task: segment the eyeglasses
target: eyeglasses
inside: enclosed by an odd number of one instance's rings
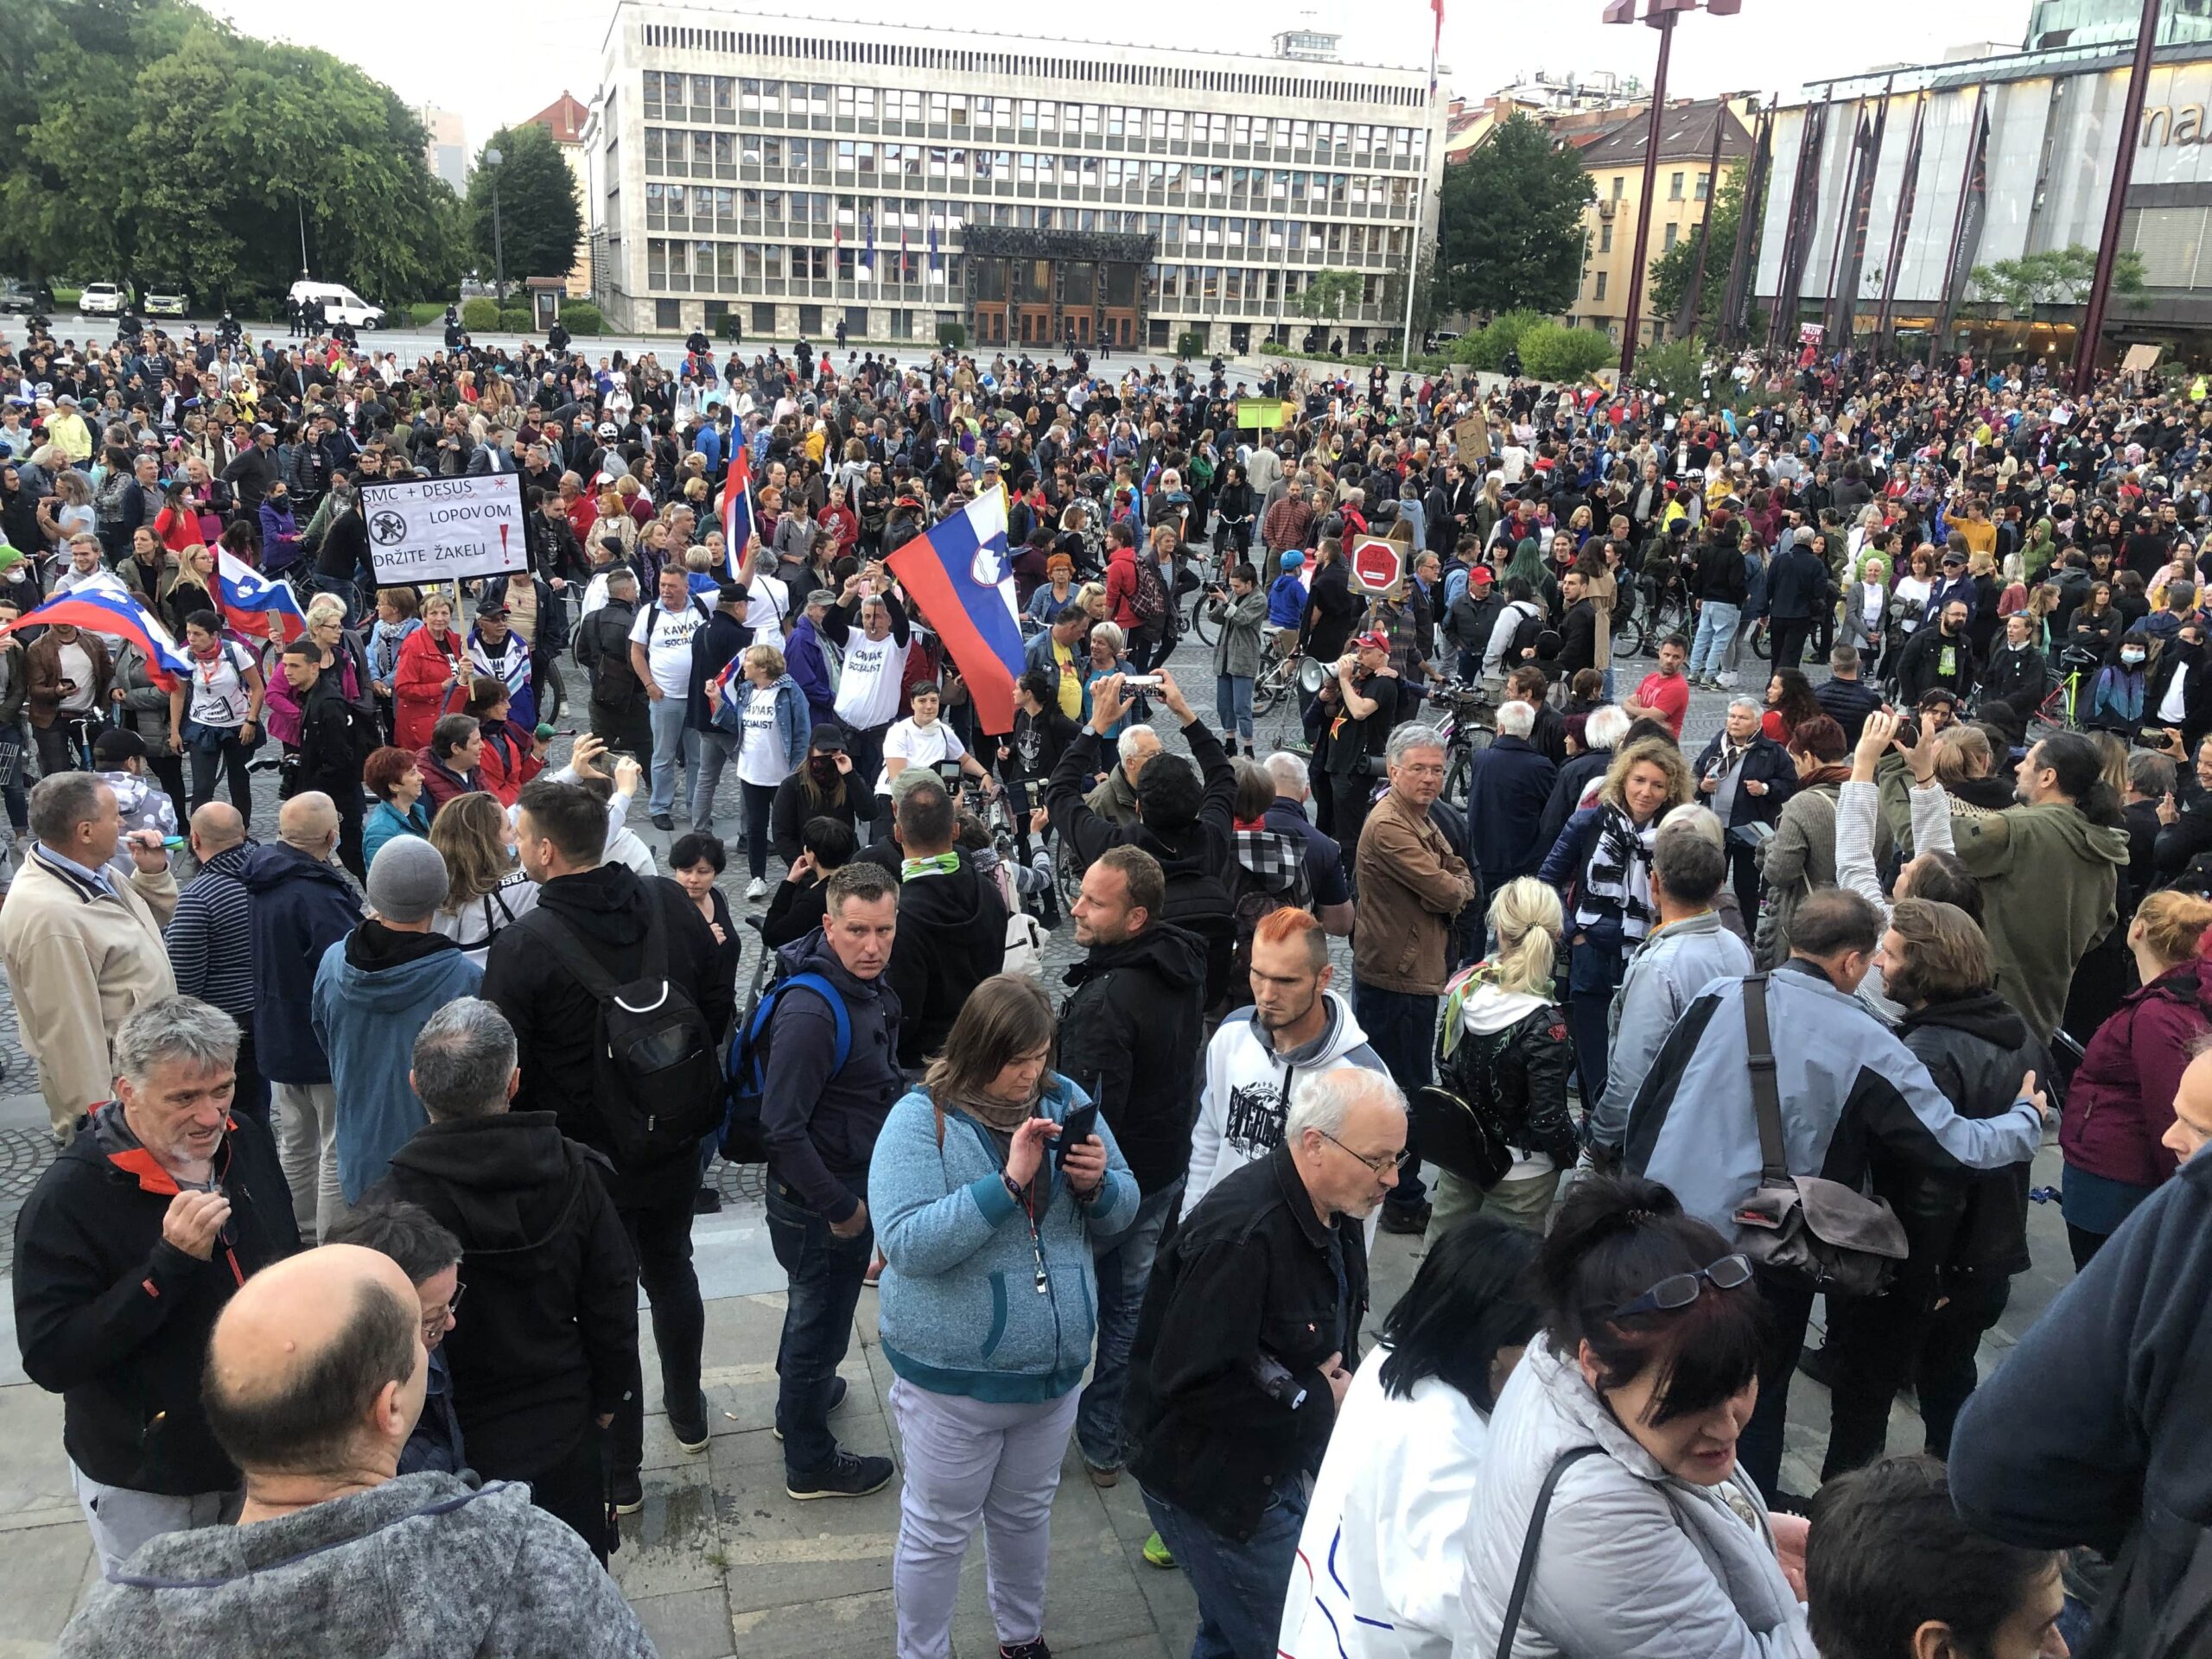
[[[1316,1128],[1315,1132],[1364,1166],[1377,1177],[1402,1169],[1413,1154],[1409,1150],[1402,1150],[1394,1154],[1383,1154],[1370,1157],[1357,1154],[1327,1131]]]
[[[1691,1306],[1700,1294],[1701,1284],[1707,1283],[1720,1290],[1737,1289],[1751,1281],[1752,1270],[1749,1257],[1740,1253],[1722,1257],[1706,1268],[1666,1277],[1635,1299],[1616,1309],[1610,1318],[1617,1321],[1654,1312],[1675,1311]]]
[[[454,1315],[463,1296],[466,1287],[465,1283],[456,1283],[455,1287],[442,1310],[434,1316],[426,1315],[423,1321],[425,1333],[442,1333],[447,1320]]]

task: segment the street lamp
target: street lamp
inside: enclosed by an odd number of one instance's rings
[[[1602,21],[1611,25],[1637,22],[1639,3],[1645,11],[1642,22],[1660,31],[1660,46],[1653,84],[1619,374],[1621,385],[1627,385],[1639,341],[1649,226],[1664,116],[1666,92],[1674,27],[1678,15],[1702,7],[1713,16],[1735,16],[1740,11],[1742,0],[1606,0]],[[1707,213],[1717,193],[1717,179],[1708,188]]]
[[[498,177],[498,170],[503,160],[503,153],[498,148],[487,148],[485,153],[486,164],[492,171],[492,184],[494,226],[495,264],[495,291],[499,305],[504,308],[504,265]]]

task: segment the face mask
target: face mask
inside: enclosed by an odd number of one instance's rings
[[[817,785],[827,786],[834,784],[839,774],[834,756],[818,755],[809,758],[808,765],[810,775]]]
[[[2139,650],[2125,650],[2120,653],[2121,661],[2126,664],[2133,665],[2141,664],[2145,659],[2145,652]]]

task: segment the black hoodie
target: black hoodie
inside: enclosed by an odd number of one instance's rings
[[[522,1079],[517,1109],[553,1111],[563,1134],[612,1157],[612,1141],[594,1099],[594,1047],[600,1019],[595,1001],[528,928],[507,928],[494,937],[488,952],[480,995],[499,1007],[516,1030]],[[728,1031],[735,1009],[734,985],[718,976],[713,932],[688,894],[666,878],[641,878],[622,865],[608,864],[549,880],[541,887],[538,908],[569,925],[619,985],[639,975],[651,905],[658,906],[666,937],[669,976],[691,995],[710,1032]],[[613,1168],[613,1188],[618,1206],[631,1209],[690,1200],[698,1179],[696,1147],[648,1169]]]
[[[1149,1196],[1182,1178],[1187,1168],[1205,1047],[1202,999],[1207,955],[1198,937],[1176,925],[1157,921],[1120,944],[1096,946],[1064,976],[1071,991],[1061,1011],[1059,1070],[1096,1101],[1143,1194]]]
[[[983,877],[965,853],[960,853],[958,868],[951,873],[920,875],[901,881],[898,926],[885,978],[898,998],[900,1016],[897,1055],[902,1066],[915,1070],[940,1051],[963,1001],[978,983],[1002,970],[1008,912],[995,885]]]
[[[502,1112],[486,1116],[430,1122],[393,1154],[389,1174],[364,1197],[366,1204],[396,1198],[420,1204],[457,1236],[463,1248],[460,1278],[472,1290],[443,1345],[468,1455],[480,1473],[500,1478],[530,1478],[562,1461],[595,1416],[613,1413],[626,1393],[639,1387],[635,1262],[624,1229],[602,1184],[603,1160],[561,1134],[550,1112]]]

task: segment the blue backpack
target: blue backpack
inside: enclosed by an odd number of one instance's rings
[[[848,1008],[835,987],[822,975],[802,971],[772,983],[733,1036],[724,1071],[728,1079],[728,1096],[721,1137],[721,1154],[732,1163],[765,1163],[768,1144],[762,1117],[767,1039],[775,1010],[782,996],[793,988],[810,990],[825,1001],[835,1024],[835,1071],[841,1070],[849,1057],[851,1033]]]

